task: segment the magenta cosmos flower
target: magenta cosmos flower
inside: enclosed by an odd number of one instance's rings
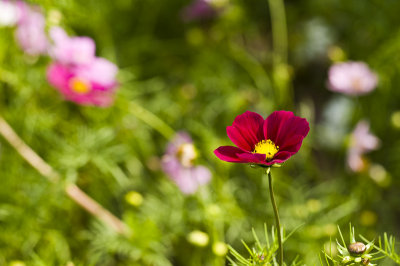
[[[163,156],[162,163],[162,169],[184,194],[192,194],[196,192],[199,186],[207,184],[211,178],[211,173],[208,168],[200,165],[195,165],[194,162],[197,157],[197,153],[192,140],[188,134],[184,132],[179,132],[167,146],[166,154]]]
[[[50,54],[55,61],[48,67],[47,76],[49,83],[60,91],[66,99],[84,105],[94,105],[104,107],[109,106],[113,101],[113,96],[118,85],[115,77],[118,71],[117,66],[104,58],[95,57],[95,44],[93,40],[88,37],[69,37],[63,29],[56,27],[51,29],[50,33],[54,43],[50,49]]]
[[[264,166],[270,166],[274,164],[279,164],[284,162],[297,152],[300,148],[303,140],[307,135],[309,131],[309,124],[306,119],[295,116],[292,112],[286,111],[275,111],[264,120],[262,116],[254,112],[246,111],[245,113],[236,117],[232,125],[227,127],[227,134],[230,139],[237,147],[231,146],[221,146],[214,151],[215,155],[220,159],[224,161],[238,163],[249,163]]]
[[[102,58],[97,58],[89,64],[80,66],[69,67],[59,63],[54,63],[49,66],[47,70],[47,76],[49,83],[60,91],[66,99],[83,105],[94,105],[104,107],[109,106],[113,101],[113,96],[117,84],[115,80],[115,76],[118,70],[116,66],[110,62]]]
[[[346,62],[344,63],[338,63],[334,65],[329,69],[328,78],[328,87],[330,90],[350,95],[359,95],[366,94],[370,92],[376,88],[378,80],[376,74],[371,71],[367,64],[363,62]]]

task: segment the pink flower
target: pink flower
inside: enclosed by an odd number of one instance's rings
[[[167,146],[166,154],[163,156],[162,163],[162,169],[179,188],[184,194],[192,194],[196,192],[199,186],[207,184],[211,178],[211,173],[208,168],[200,165],[196,166],[194,165],[194,161],[197,157],[197,153],[193,144],[192,140],[188,134],[180,131]]]
[[[57,62],[50,65],[47,71],[47,76],[49,83],[60,91],[64,95],[65,99],[84,105],[94,105],[104,107],[109,106],[113,101],[113,96],[117,84],[115,80],[115,76],[118,70],[116,66],[110,62],[102,58],[95,58],[90,64],[77,66],[73,67],[67,66]]]
[[[193,2],[183,9],[182,16],[185,21],[202,20],[214,18],[218,13],[218,9],[214,4],[213,6],[212,0],[194,0]]]
[[[116,76],[118,70],[117,66],[104,58],[95,57],[95,43],[90,37],[69,37],[64,30],[58,27],[54,27],[49,31],[54,44],[50,48],[50,56],[56,61],[49,66],[47,72],[47,76],[49,83],[60,91],[64,95],[65,99],[84,105],[94,105],[104,107],[109,106],[113,101],[113,96],[117,87]]]
[[[48,41],[45,30],[45,19],[43,15],[37,7],[31,7],[26,4],[22,2],[18,2],[19,12],[20,15],[17,28],[15,34],[17,41],[21,47],[27,54],[34,55],[38,55],[47,53]]]
[[[67,65],[73,65],[88,64],[95,59],[95,43],[91,38],[87,37],[69,37],[63,29],[59,27],[54,27],[50,29],[50,34],[52,41],[53,39],[53,44],[49,52],[51,57],[60,63]]]
[[[269,166],[282,163],[298,152],[302,144],[303,139],[306,137],[309,131],[309,124],[306,119],[295,116],[292,112],[286,111],[275,111],[264,120],[262,116],[254,112],[246,111],[245,113],[236,117],[232,125],[227,127],[227,134],[230,139],[237,147],[231,146],[221,146],[214,151],[215,155],[220,159],[224,161],[238,163],[250,163],[265,166]]]
[[[369,132],[369,124],[366,120],[361,120],[356,126],[354,130],[351,135],[350,144],[348,151],[347,159],[347,163],[350,169],[355,172],[359,172],[365,169],[365,160],[363,159],[363,155],[368,152],[374,150],[378,148],[380,142],[378,138]]]
[[[350,95],[360,95],[368,93],[375,89],[377,85],[378,80],[376,74],[372,72],[366,64],[362,62],[347,62],[345,63],[338,63],[334,65],[329,69],[328,80],[328,87],[330,90]]]

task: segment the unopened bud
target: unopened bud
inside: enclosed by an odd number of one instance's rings
[[[228,251],[227,245],[225,243],[221,242],[217,242],[215,243],[214,243],[212,247],[213,253],[217,255],[218,256],[225,256]]]
[[[136,207],[140,206],[143,202],[143,196],[139,193],[135,191],[129,191],[125,196],[125,200],[130,204]]]
[[[348,247],[348,251],[352,254],[360,254],[365,253],[363,252],[367,249],[366,248],[365,244],[364,244],[360,242],[355,242],[351,244]]]
[[[194,245],[202,247],[207,246],[207,245],[209,242],[209,235],[204,232],[197,230],[190,232],[189,235],[187,237],[188,241]]]

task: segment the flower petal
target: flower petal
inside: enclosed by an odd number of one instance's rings
[[[306,119],[295,116],[294,116],[290,118],[282,125],[282,127],[278,136],[277,135],[276,144],[280,147],[284,147],[286,142],[287,142],[293,139],[296,135],[300,135],[304,138],[306,137],[310,129],[309,124]]]
[[[269,165],[275,164],[279,164],[284,162],[291,157],[291,156],[295,154],[295,152],[282,151],[278,152],[270,162],[269,163],[268,161]]]
[[[95,43],[92,38],[86,37],[69,37],[65,31],[61,27],[55,26],[50,29],[50,36],[53,41],[53,44],[49,52],[51,57],[60,63],[67,65],[77,65],[90,64],[95,58]]]
[[[47,72],[47,78],[50,84],[58,89],[63,92],[69,91],[68,90],[68,81],[69,79],[72,75],[68,69],[60,64],[56,63],[53,63],[48,67]]]
[[[301,145],[304,138],[304,136],[300,135],[296,135],[292,136],[283,143],[282,146],[279,146],[279,150],[281,151],[285,151],[295,153],[298,151]]]
[[[192,168],[192,177],[196,180],[199,185],[203,185],[209,183],[209,182],[211,179],[211,174],[210,170],[207,167],[200,165],[197,166]]]
[[[103,58],[95,58],[88,64],[79,66],[75,69],[76,75],[91,81],[100,85],[101,86],[106,87],[102,89],[107,91],[108,87],[114,87],[116,84],[115,76],[117,75],[118,71],[118,67],[111,62]]]
[[[265,139],[269,139],[273,141],[276,145],[277,144],[277,140],[279,136],[283,133],[282,129],[284,125],[290,118],[294,117],[293,113],[289,111],[275,111],[269,116],[267,118],[264,123],[263,129],[264,131],[264,135]]]
[[[220,159],[227,162],[247,163],[249,162],[247,157],[239,157],[243,154],[252,154],[241,149],[236,147],[230,146],[221,146],[214,151],[214,154]]]
[[[170,177],[172,180],[184,194],[191,194],[195,193],[199,185],[195,178],[192,177],[193,168],[187,168],[180,166],[179,168],[175,170],[175,175]]]
[[[263,127],[264,119],[258,114],[250,111],[246,111],[245,113],[236,117],[232,125],[227,127],[227,132],[228,136],[233,143],[240,148],[247,151],[253,151],[254,147],[259,141],[263,140]]]
[[[266,160],[266,156],[265,154],[251,153],[241,153],[243,154],[238,154],[238,157],[243,161],[241,162],[248,163],[265,164]]]
[[[200,185],[205,185],[210,181],[211,177],[211,172],[207,168],[203,166],[191,167],[188,168],[180,166],[175,171],[174,176],[169,176],[173,181],[179,188],[184,194],[193,194],[196,192]]]

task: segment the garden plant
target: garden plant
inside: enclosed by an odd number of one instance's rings
[[[400,29],[400,1],[318,0],[117,0],[113,1],[101,0],[0,0],[0,265],[77,265],[212,266],[235,265],[286,266],[307,265],[400,265],[400,247],[396,243],[400,230]]]

